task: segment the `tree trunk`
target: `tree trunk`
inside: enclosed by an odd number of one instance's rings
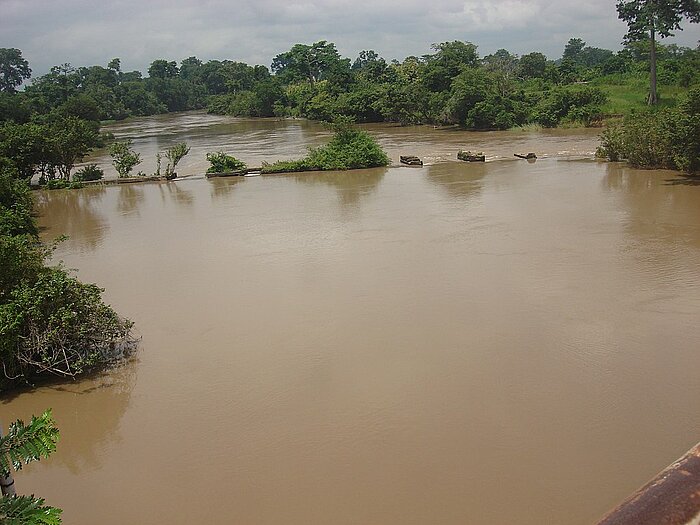
[[[648,99],[648,105],[655,105],[658,103],[657,90],[657,79],[656,56],[655,30],[653,24],[650,33],[651,46],[650,51],[650,91]]]
[[[6,478],[0,474],[0,494],[3,496],[15,496],[16,492],[13,478],[11,472]],[[0,423],[0,438],[2,435],[2,426]]]

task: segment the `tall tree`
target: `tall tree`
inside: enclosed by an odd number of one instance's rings
[[[162,59],[158,59],[153,61],[149,67],[148,72],[150,77],[163,79],[174,78],[178,76],[179,70],[175,61],[169,61]]]
[[[277,55],[273,60],[271,67],[272,71],[285,83],[293,83],[306,80],[312,84],[324,79],[342,60],[334,44],[323,40],[310,45],[296,44],[287,52]]]
[[[15,48],[0,48],[0,91],[5,92],[14,93],[17,86],[21,85],[24,80],[30,78],[31,74],[31,70],[27,61],[23,58],[20,50]]]
[[[522,56],[519,63],[519,73],[521,77],[525,79],[532,78],[542,78],[544,77],[547,65],[547,59],[545,55],[539,52],[532,52]]]
[[[627,23],[628,31],[624,38],[626,42],[640,41],[648,38],[651,44],[650,55],[650,90],[648,102],[651,106],[658,102],[657,89],[656,60],[656,39],[672,36],[674,30],[680,29],[680,23],[684,17],[695,23],[700,22],[700,0],[620,0],[616,5],[619,18]]]
[[[586,46],[586,42],[579,38],[571,38],[565,46],[562,58],[562,60],[570,60],[574,62],[578,62],[578,57]]]

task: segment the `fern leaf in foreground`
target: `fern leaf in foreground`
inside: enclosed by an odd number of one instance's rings
[[[5,476],[9,475],[11,464],[16,471],[21,469],[22,465],[48,457],[55,449],[59,436],[59,431],[51,415],[50,408],[39,417],[33,416],[29,424],[25,425],[21,419],[10,425],[7,436],[0,437],[0,473]]]
[[[27,496],[11,497],[5,496],[0,499],[0,525],[59,525],[62,523],[60,515],[63,510],[44,505],[44,500],[33,496]]]

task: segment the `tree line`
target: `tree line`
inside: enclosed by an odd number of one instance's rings
[[[331,121],[334,116],[349,116],[360,122],[398,122],[404,124],[455,124],[474,129],[502,129],[533,123],[548,127],[573,122],[589,125],[601,118],[606,95],[597,80],[620,82],[620,76],[630,78],[647,77],[651,40],[631,40],[618,52],[589,46],[580,38],[570,38],[558,60],[550,60],[539,51],[518,56],[504,49],[480,58],[476,44],[458,41],[434,44],[429,54],[388,61],[372,50],[363,51],[353,60],[341,56],[334,43],[324,41],[297,45],[273,58],[270,67],[227,60],[202,61],[192,56],[178,63],[164,59],[153,60],[145,77],[138,71],[123,72],[118,57],[105,66],[73,67],[69,64],[56,65],[46,74],[33,79],[19,92],[15,89],[30,77],[31,70],[18,49],[0,50],[0,120],[24,123],[36,120],[36,115],[57,115],[77,117],[87,121],[121,120],[127,117],[206,108],[213,113],[255,117],[292,116]],[[699,81],[700,50],[668,45],[653,45],[658,65],[657,77],[662,85],[689,86]]]

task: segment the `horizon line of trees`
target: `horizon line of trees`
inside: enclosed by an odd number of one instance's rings
[[[255,117],[290,116],[327,120],[339,115],[352,117],[359,122],[398,122],[402,124],[455,124],[476,129],[502,129],[530,123],[553,127],[566,120],[591,125],[605,100],[601,91],[583,84],[604,76],[617,75],[648,76],[648,58],[652,49],[650,40],[629,40],[620,52],[588,46],[581,38],[570,38],[558,60],[549,60],[543,53],[533,52],[520,56],[503,49],[480,58],[474,43],[457,41],[434,44],[429,54],[388,61],[372,50],[361,51],[354,61],[341,56],[333,43],[324,41],[297,45],[273,58],[270,68],[228,60],[204,62],[193,56],[179,62],[162,59],[153,60],[145,78],[140,71],[122,71],[118,57],[105,66],[74,67],[69,64],[55,65],[47,74],[31,79],[31,70],[18,49],[0,49],[0,121],[31,122],[38,115],[57,113],[90,121],[113,120],[171,112],[206,108],[213,113]],[[696,49],[655,44],[659,83],[687,87],[700,81],[700,45]],[[17,90],[29,78],[29,84]]]

